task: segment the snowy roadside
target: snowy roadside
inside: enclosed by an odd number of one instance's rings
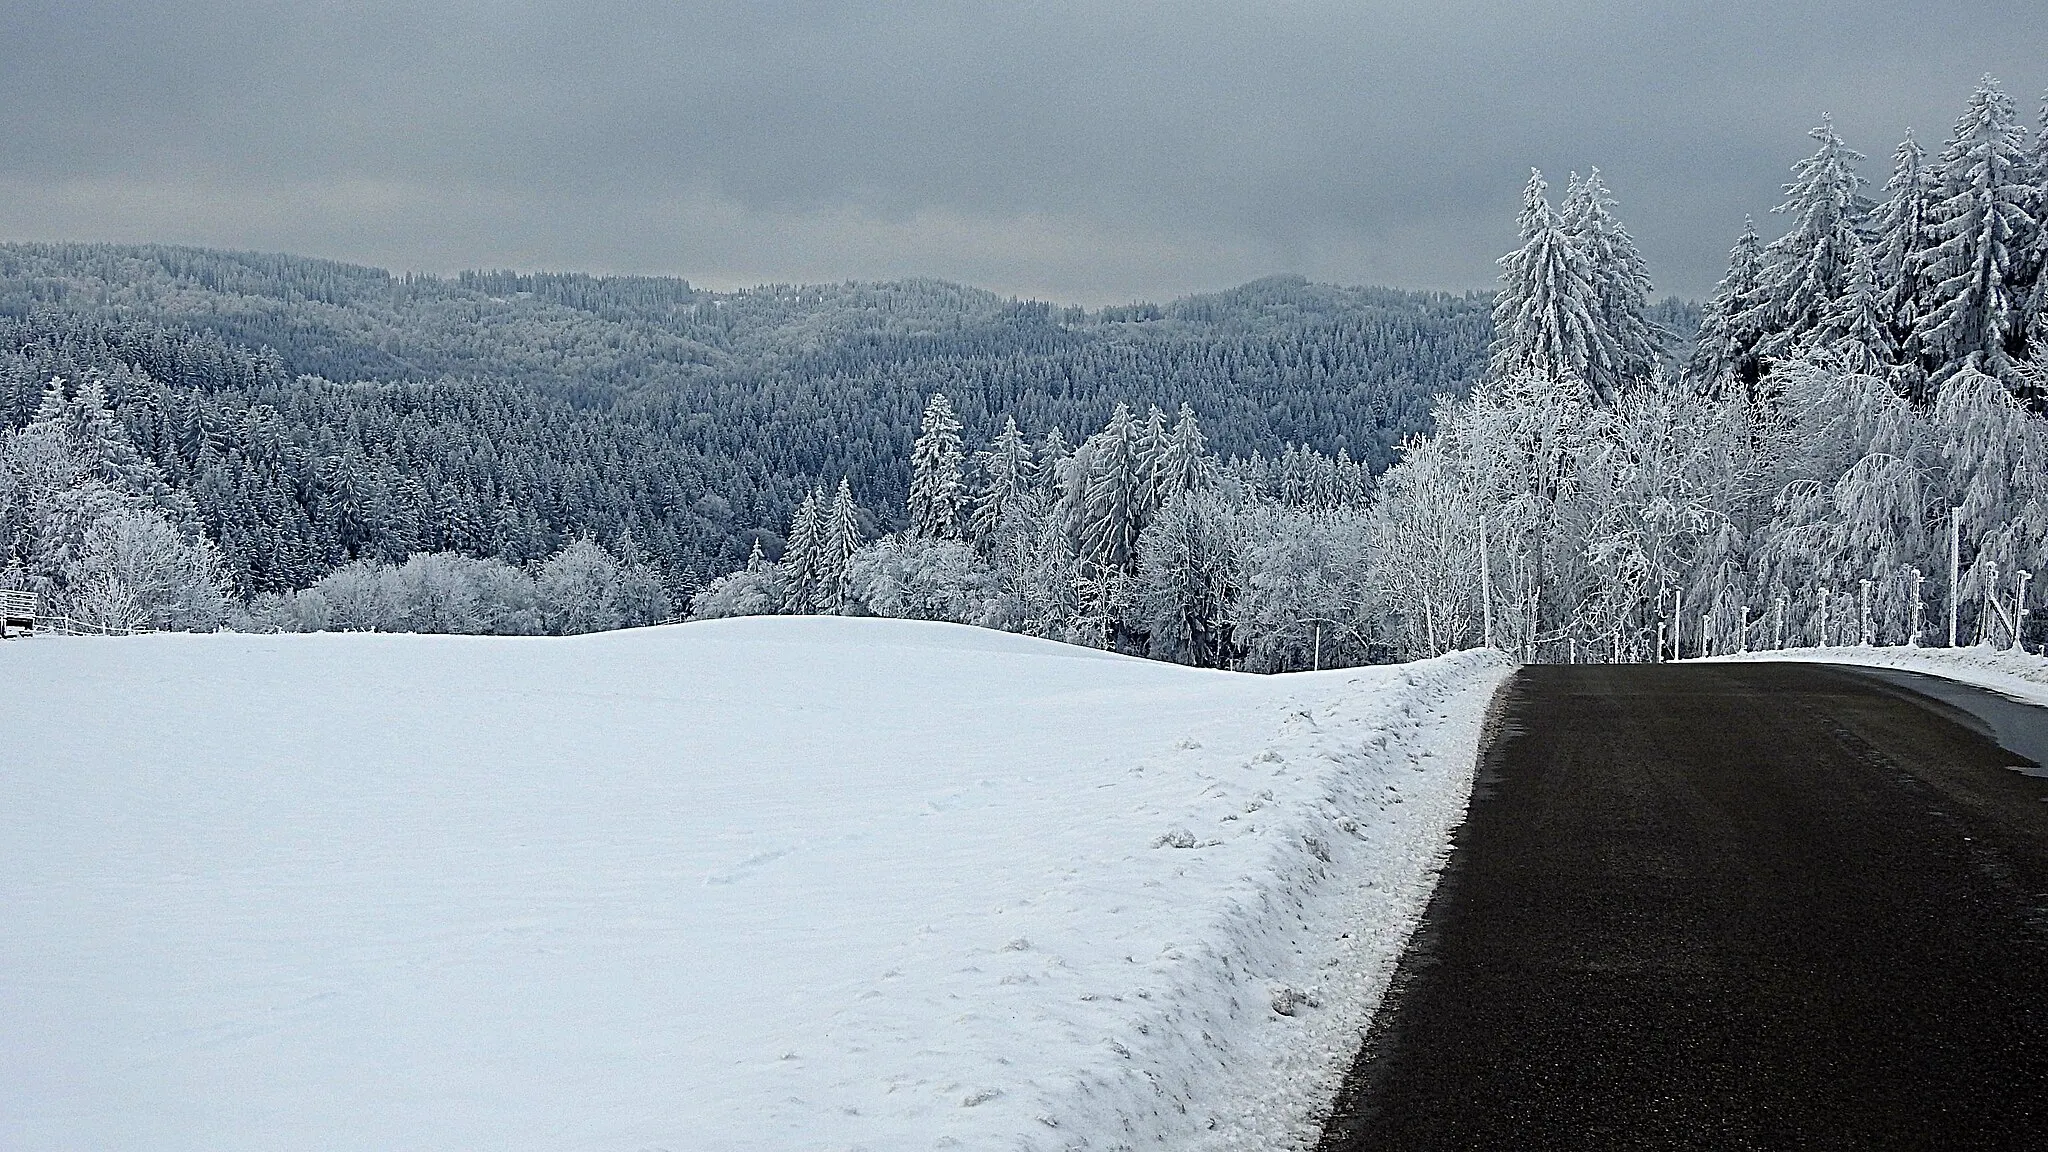
[[[1244,969],[1266,965],[1311,1005],[1289,1016],[1255,1014],[1214,1090],[1213,1129],[1167,1144],[1190,1149],[1241,1152],[1313,1148],[1407,943],[1435,887],[1452,834],[1465,816],[1490,703],[1515,665],[1501,653],[1487,651],[1413,665],[1405,684],[1373,700],[1368,689],[1330,707],[1328,726],[1315,731],[1305,754],[1327,764],[1328,798],[1301,813],[1300,843],[1330,847],[1330,860],[1302,859],[1284,839],[1276,847],[1264,902],[1223,933],[1245,949]],[[1230,994],[1220,983],[1211,994]]]
[[[1712,660],[1736,661],[1783,660],[1892,668],[1938,676],[1985,688],[2031,703],[2048,705],[2048,658],[1987,646],[1961,648],[1877,647],[1848,646],[1745,653],[1708,658]]]
[[[1468,795],[1481,718],[1509,663],[1488,652],[1387,668],[1262,677],[1184,669],[951,625],[784,616],[557,640],[394,636],[43,638],[0,647],[11,725],[0,759],[0,940],[0,1145],[16,1150],[496,1147],[510,1149],[1268,1149],[1309,1146],[1423,904]]]

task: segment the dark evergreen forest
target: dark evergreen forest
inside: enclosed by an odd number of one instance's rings
[[[1072,436],[1101,426],[1116,403],[1193,406],[1223,456],[1273,455],[1292,442],[1385,469],[1402,439],[1429,428],[1432,397],[1464,394],[1486,363],[1492,297],[1334,287],[1283,276],[1173,302],[1086,310],[1011,299],[934,280],[704,291],[678,279],[494,272],[430,278],[298,257],[168,247],[0,245],[0,420],[15,428],[32,418],[49,378],[98,379],[128,435],[195,504],[243,595],[305,586],[352,557],[398,560],[416,551],[456,551],[524,563],[550,555],[581,535],[639,553],[666,571],[676,594],[743,563],[757,538],[772,558],[794,506],[812,488],[849,479],[870,535],[902,525],[910,440],[929,394],[950,396],[973,443],[1013,416],[1033,436],[1059,426]],[[1668,304],[1659,314],[1683,332],[1696,321],[1690,307]]]

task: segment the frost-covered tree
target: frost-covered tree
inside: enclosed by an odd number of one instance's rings
[[[1875,241],[1872,259],[1886,333],[1902,364],[1909,366],[1915,377],[1908,382],[1908,394],[1917,399],[1925,399],[1923,352],[1919,345],[1921,319],[1929,309],[1933,285],[1926,278],[1926,254],[1934,245],[1932,218],[1939,196],[1939,174],[1910,132],[1895,151],[1893,172],[1886,185],[1887,197],[1871,218]]]
[[[972,525],[975,540],[985,542],[994,535],[1006,514],[1019,505],[1033,490],[1036,473],[1033,451],[1020,432],[1014,417],[1006,417],[1002,430],[988,446],[976,455],[976,465],[982,479],[981,487],[975,498]]]
[[[822,489],[813,489],[793,514],[781,562],[786,587],[784,610],[800,614],[812,612],[821,606],[822,585],[821,566],[823,518],[825,514]]]
[[[187,538],[159,513],[128,508],[95,522],[85,536],[83,548],[58,604],[65,613],[92,628],[124,631],[138,629],[209,631],[219,626],[228,614],[230,591],[218,550],[208,541]]]
[[[659,573],[643,562],[620,558],[587,537],[573,542],[540,566],[535,575],[537,599],[544,630],[553,635],[577,634],[654,624],[668,617],[670,604]]]
[[[219,552],[198,530],[189,497],[169,487],[159,469],[133,447],[124,429],[113,420],[97,379],[90,379],[68,394],[61,379],[52,379],[43,389],[34,420],[19,430],[0,433],[0,563],[7,585],[38,591],[52,615],[68,615],[93,628],[211,629],[227,615],[226,587]]]
[[[1599,294],[1591,261],[1569,229],[1551,208],[1541,173],[1532,170],[1518,224],[1521,246],[1500,259],[1502,285],[1494,304],[1495,337],[1490,356],[1490,373],[1497,377],[1528,371],[1579,381],[1591,388],[1596,380],[1610,380],[1616,368],[1616,355],[1601,326]]]
[[[1366,530],[1371,592],[1381,616],[1381,627],[1403,655],[1432,656],[1477,643],[1483,638],[1480,548],[1482,508],[1469,476],[1441,437],[1418,438],[1405,445],[1402,461],[1386,474]],[[1512,539],[1507,523],[1494,523],[1495,535]]]
[[[1215,479],[1216,463],[1209,454],[1203,432],[1191,406],[1183,402],[1156,469],[1157,483],[1162,504],[1181,495],[1205,491]]]
[[[1607,375],[1593,380],[1597,392],[1608,397],[1649,378],[1659,363],[1666,335],[1647,315],[1652,283],[1632,236],[1610,212],[1616,203],[1596,168],[1570,185],[1560,212],[1561,221],[1589,262],[1598,324],[1611,348],[1613,363]]]
[[[1147,635],[1149,656],[1202,667],[1225,667],[1232,653],[1232,615],[1239,577],[1239,553],[1233,524],[1225,506],[1196,493],[1176,490],[1139,539],[1133,606],[1137,628]]]
[[[857,506],[852,495],[850,482],[842,477],[827,515],[823,517],[819,527],[817,572],[821,606],[834,613],[843,610],[847,600],[844,581],[848,563],[861,546],[862,539]]]
[[[1763,281],[1765,268],[1763,245],[1750,218],[1745,220],[1745,228],[1731,251],[1728,270],[1705,309],[1695,351],[1687,368],[1687,377],[1704,390],[1719,394],[1732,385],[1744,395],[1754,394],[1763,372],[1758,350],[1771,323]]]
[[[1370,638],[1376,626],[1366,584],[1372,571],[1361,509],[1322,512],[1260,501],[1246,511],[1241,529],[1240,593],[1231,614],[1233,644],[1242,652],[1241,667],[1251,671],[1276,672],[1364,663],[1371,658]]]
[[[915,535],[937,539],[956,538],[965,524],[965,492],[962,475],[963,454],[960,423],[944,393],[933,393],[927,404],[912,453],[909,503],[910,531]]]
[[[1100,570],[1128,573],[1133,563],[1136,542],[1144,526],[1144,499],[1149,480],[1140,430],[1126,404],[1118,403],[1103,430],[1090,438],[1076,458],[1078,500],[1074,506],[1074,529],[1080,557]]]
[[[1872,204],[1862,192],[1864,181],[1854,168],[1864,156],[1846,145],[1828,117],[1809,134],[1820,143],[1815,153],[1794,166],[1794,179],[1784,187],[1785,199],[1772,210],[1793,220],[1789,230],[1765,248],[1764,294],[1770,302],[1771,326],[1765,341],[1765,355],[1781,357],[1803,346],[1825,329],[1827,318],[1848,290],[1856,256],[1863,244],[1863,229]]]
[[[745,569],[712,580],[691,599],[691,617],[702,620],[757,615],[771,615],[781,612],[787,599],[786,579],[780,567],[765,561],[757,540]]]
[[[2028,385],[2015,366],[2026,354],[2024,265],[2038,226],[2029,211],[2034,197],[2031,162],[2013,102],[1988,75],[1977,87],[1942,156],[1941,200],[1932,209],[1929,231],[1934,244],[1923,252],[1919,267],[1931,290],[1918,338],[1936,364],[1937,383],[1968,366],[1989,374],[2017,391]]]
[[[847,566],[846,583],[849,604],[858,611],[890,618],[981,623],[997,593],[997,576],[971,546],[959,541],[912,537],[880,540],[857,551]]]
[[[1822,347],[1834,349],[1853,371],[1883,375],[1893,362],[1897,352],[1886,323],[1884,304],[1871,255],[1867,247],[1859,246],[1842,296],[1836,300],[1828,312],[1815,341]]]

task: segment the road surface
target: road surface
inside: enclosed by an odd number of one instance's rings
[[[2048,1148],[2048,777],[2012,747],[2048,748],[2048,709],[2026,744],[2029,712],[1972,716],[1968,689],[1939,700],[1913,690],[1911,677],[1787,663],[1526,667],[1503,690],[1471,807],[1442,880],[1325,1130],[1322,1152],[1440,1149]]]

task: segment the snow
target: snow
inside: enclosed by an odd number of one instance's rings
[[[1279,1148],[1308,1145],[1426,899],[1468,793],[1480,722],[1506,660],[1470,654],[1399,667],[1265,677],[1185,669],[959,626],[834,618],[751,618],[561,639],[364,635],[39,638],[0,645],[0,923],[0,1147],[11,1149],[852,1149]]]
[[[1899,669],[1933,675],[1984,688],[2029,703],[2048,705],[2048,659],[2019,651],[1983,646],[1956,648],[1928,648],[1904,646],[1847,646],[1751,652],[1709,658],[1715,660],[1788,660]]]

